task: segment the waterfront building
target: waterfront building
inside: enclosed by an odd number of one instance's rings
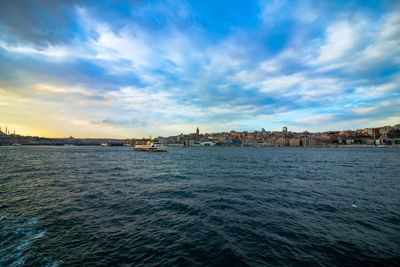
[[[282,145],[284,146],[288,145],[287,139],[283,137],[279,137],[276,141],[276,142],[278,145]]]
[[[229,139],[225,136],[215,136],[214,139],[215,140],[218,142],[227,142],[228,140]]]
[[[300,140],[297,138],[290,138],[289,141],[289,145],[293,147],[300,146]]]

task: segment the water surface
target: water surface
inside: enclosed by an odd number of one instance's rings
[[[24,266],[39,265],[46,266],[167,265],[197,266],[334,265],[366,265],[373,264],[400,265],[400,149],[381,148],[329,149],[313,148],[172,148],[166,153],[135,152],[126,147],[23,147],[0,147],[0,266]],[[357,203],[357,209],[351,206],[354,199]]]

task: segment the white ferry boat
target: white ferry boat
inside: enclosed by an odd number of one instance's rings
[[[133,150],[140,151],[146,151],[163,152],[167,152],[167,147],[165,144],[158,142],[148,141],[147,144],[143,145],[135,145],[133,148]]]

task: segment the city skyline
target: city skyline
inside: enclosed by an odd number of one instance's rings
[[[345,133],[362,133],[361,136],[364,134],[370,137],[375,137],[373,133],[377,132],[379,136],[382,133],[384,133],[383,137],[388,138],[387,134],[392,130],[398,132],[393,135],[398,135],[400,130],[400,124],[395,125],[382,125],[378,127],[371,127],[355,129],[331,129],[326,131],[320,132],[314,132],[306,130],[302,131],[294,131],[285,126],[282,127],[281,130],[272,130],[263,128],[261,129],[255,129],[251,131],[231,129],[226,129],[222,131],[218,132],[201,132],[198,126],[193,131],[185,132],[181,131],[177,134],[166,136],[155,135],[141,136],[132,136],[124,138],[115,138],[107,136],[97,137],[92,137],[88,136],[84,137],[78,137],[74,135],[60,137],[42,136],[32,136],[26,135],[26,136],[15,131],[15,129],[11,129],[6,126],[0,124],[0,134],[4,136],[34,137],[43,138],[68,139],[117,139],[121,140],[125,139],[145,139],[164,138],[182,136],[204,136],[226,134],[230,134],[235,133],[232,135],[239,134],[274,134],[278,133],[291,134],[327,134],[338,133],[336,134]]]
[[[223,1],[213,2],[179,1],[91,2],[1,1],[0,6],[0,123],[23,135],[54,137],[99,137],[122,138],[154,136],[171,136],[184,132],[192,132],[197,125],[202,132],[243,131],[265,130],[280,131],[284,125],[291,131],[323,132],[330,130],[351,130],[399,124],[400,119],[400,4],[395,1],[368,3],[364,1],[337,1],[333,3],[313,1]]]

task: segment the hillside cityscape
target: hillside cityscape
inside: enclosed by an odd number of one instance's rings
[[[64,138],[50,138],[34,136],[25,136],[17,134],[6,127],[0,127],[0,145],[56,145],[60,146],[64,145],[85,146],[133,146],[139,144],[144,144],[151,139],[171,146],[183,147],[210,146],[235,146],[258,147],[328,147],[346,146],[348,147],[369,146],[400,146],[400,124],[392,126],[388,126],[341,131],[330,131],[314,133],[306,131],[302,132],[295,132],[289,131],[287,127],[283,127],[281,131],[267,131],[263,128],[259,131],[247,132],[249,131],[236,131],[213,133],[200,133],[198,126],[194,133],[165,137],[159,136],[155,138],[109,139],[111,138],[76,138],[72,137]]]

